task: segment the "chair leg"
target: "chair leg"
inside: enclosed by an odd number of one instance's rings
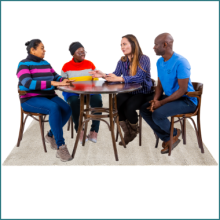
[[[41,130],[42,141],[45,153],[46,151],[47,153],[45,142],[43,128],[42,122],[43,123],[42,121],[43,117],[41,116],[39,116],[40,132]]]
[[[139,146],[142,146],[142,118],[140,114],[139,115]]]
[[[190,117],[189,118],[193,123],[196,134],[197,138],[197,143],[198,141],[199,148],[201,148],[200,143],[199,133],[198,128],[197,128],[195,123],[193,119]],[[197,119],[198,121],[198,118]]]
[[[27,119],[29,115],[26,115],[26,116],[23,123],[22,128],[23,129],[21,135],[21,139],[22,141],[24,130],[25,124]]]
[[[67,131],[69,131],[70,127],[70,122],[71,118],[70,120],[71,116],[70,115],[69,121],[68,119]]]
[[[71,138],[75,137],[74,136],[73,125],[73,120],[71,115],[69,121],[69,122],[71,125]],[[68,124],[68,126],[69,126],[69,125]]]
[[[22,109],[21,110],[21,116],[20,127],[18,139],[17,143],[17,147],[19,147],[21,139],[21,137],[23,130],[23,119],[24,115]]]
[[[171,156],[172,147],[173,143],[173,137],[174,123],[174,117],[171,117],[171,124],[170,135],[170,139],[169,152],[168,156]]]
[[[178,117],[181,127],[182,137],[183,140],[184,138],[183,125],[183,124],[180,117]]]
[[[201,149],[201,153],[204,153],[204,151],[202,139],[201,131],[200,116],[200,110],[197,116],[197,120],[198,134],[199,146]]]
[[[155,138],[156,136],[156,141],[155,148],[157,148],[158,147],[159,139],[159,138],[155,132],[154,131]]]
[[[183,144],[186,144],[186,118],[184,118],[183,123]]]
[[[116,129],[116,141],[117,143],[118,139],[119,134],[118,129]]]

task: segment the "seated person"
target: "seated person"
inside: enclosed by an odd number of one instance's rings
[[[123,93],[119,93],[116,95],[117,99],[117,107],[119,118],[119,123],[124,133],[124,140],[126,145],[135,139],[139,131],[138,124],[138,115],[136,111],[146,102],[153,99],[153,94],[151,89],[152,85],[150,70],[150,60],[148,56],[144,55],[137,39],[134,35],[129,34],[122,37],[121,42],[121,49],[124,55],[118,62],[116,68],[114,72],[107,75],[99,70],[89,72],[94,77],[100,77],[104,78],[109,82],[121,82],[127,85],[130,83],[137,83],[141,84],[142,88],[132,92]],[[118,143],[122,146],[122,141]]]
[[[28,56],[19,63],[17,73],[19,89],[28,93],[20,96],[21,106],[24,111],[35,113],[48,114],[49,116],[49,122],[51,129],[45,137],[46,142],[50,143],[52,149],[57,150],[56,157],[63,161],[63,162],[71,160],[72,158],[65,143],[63,135],[63,127],[68,120],[71,114],[71,110],[68,104],[62,99],[56,95],[55,91],[55,86],[68,86],[71,82],[67,79],[58,75],[47,61],[43,59],[45,55],[45,51],[43,43],[38,39],[34,39],[26,43]]]
[[[170,139],[170,129],[171,125],[169,120],[166,118],[174,115],[194,112],[197,107],[197,98],[184,95],[188,92],[192,92],[195,91],[191,82],[190,77],[191,73],[190,70],[191,68],[189,62],[182,56],[174,52],[172,48],[173,44],[173,39],[171,35],[167,33],[163,33],[156,37],[155,42],[154,50],[157,55],[161,55],[162,57],[158,59],[157,63],[158,77],[158,84],[156,88],[154,99],[149,102],[142,105],[141,110],[141,115],[144,119],[154,131],[157,135],[163,142],[162,145],[163,149],[161,150],[161,154],[168,153],[169,149]],[[173,136],[174,136],[173,144],[172,149],[178,144],[178,138],[182,132],[178,129],[174,128]],[[162,94],[164,90],[165,95]]]
[[[90,71],[95,70],[95,68],[94,64],[90,61],[85,59],[86,52],[82,44],[78,42],[74,42],[70,45],[69,50],[73,58],[72,60],[64,64],[61,73],[62,76],[72,80],[79,81],[89,81],[93,80],[89,72]],[[72,118],[75,125],[75,129],[77,133],[78,131],[79,120],[80,110],[80,103],[79,94],[63,92],[64,99],[68,102],[72,110]],[[90,133],[86,139],[87,142],[88,138],[91,141],[95,143],[97,142],[97,136],[99,129],[100,121],[94,120],[92,122]],[[102,107],[102,98],[100,94],[91,94],[90,97],[90,106],[93,107]],[[82,143],[84,133],[83,129],[80,134],[80,142]],[[99,79],[94,79],[94,80],[98,80]],[[98,114],[102,114],[100,113],[95,113]]]

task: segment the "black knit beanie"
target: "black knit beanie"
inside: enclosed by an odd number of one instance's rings
[[[69,48],[69,50],[72,56],[73,54],[74,56],[75,51],[81,47],[83,47],[84,48],[82,44],[79,42],[75,42],[71,44]]]

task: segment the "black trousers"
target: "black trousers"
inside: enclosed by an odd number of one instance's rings
[[[140,109],[140,108],[144,103],[148,102],[153,99],[154,95],[154,93],[148,94],[139,94],[123,93],[119,93],[117,96],[117,106],[119,117],[119,121],[125,121],[126,119],[132,124],[136,124],[138,121],[138,116],[136,110]]]

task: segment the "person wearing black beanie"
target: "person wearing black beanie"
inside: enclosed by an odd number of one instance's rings
[[[95,70],[96,68],[92,62],[88,60],[85,60],[86,52],[83,45],[79,42],[74,42],[69,46],[69,50],[72,56],[73,56],[72,60],[64,64],[63,69],[62,67],[61,75],[70,79],[70,80],[81,81],[91,81],[92,77],[90,76],[89,71]],[[72,118],[75,125],[75,129],[77,133],[78,131],[78,126],[80,111],[80,103],[79,96],[78,94],[63,92],[64,99],[68,102],[71,107],[72,111]],[[97,142],[97,137],[99,129],[100,121],[95,121],[95,119],[92,123],[90,133],[86,139],[86,141],[89,140],[95,143]],[[90,96],[90,106],[93,107],[102,107],[102,98],[100,94],[95,94]],[[82,143],[83,136],[85,131],[81,131],[80,136],[80,142]],[[100,114],[102,113],[98,113],[96,114]],[[99,79],[94,79],[97,80]]]

